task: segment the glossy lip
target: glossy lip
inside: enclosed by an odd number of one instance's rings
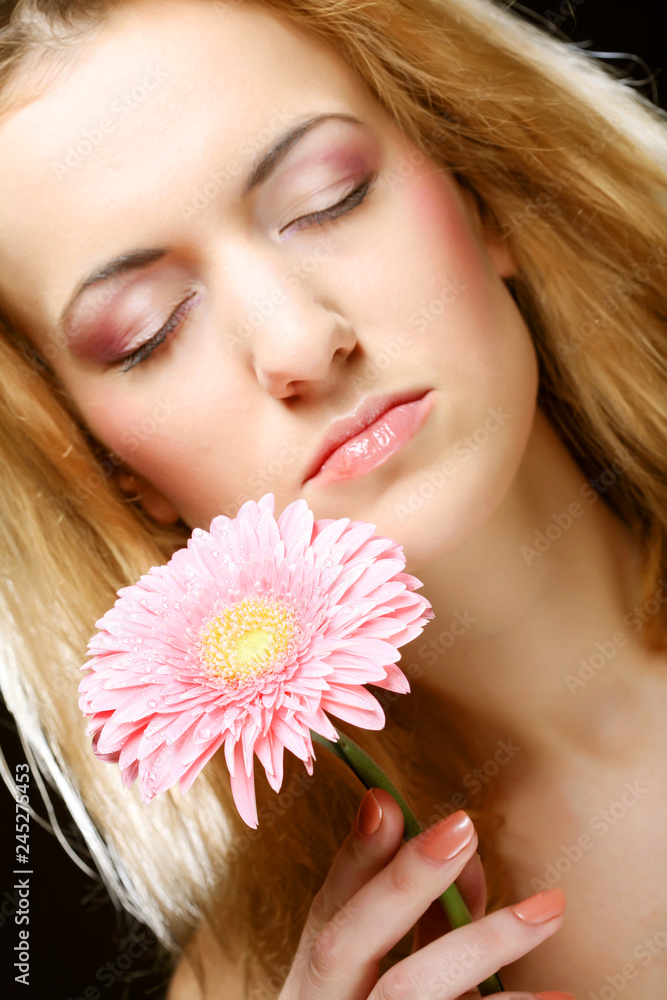
[[[432,388],[420,389],[380,396],[362,401],[352,414],[334,422],[331,426],[322,446],[308,469],[302,485],[304,485],[318,474],[329,457],[344,443],[364,431],[390,410],[398,406],[420,400],[430,392]]]

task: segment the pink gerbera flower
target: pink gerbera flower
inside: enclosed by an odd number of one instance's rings
[[[246,824],[257,827],[253,757],[257,756],[274,791],[281,788],[285,747],[302,760],[311,774],[314,756],[311,731],[335,741],[339,736],[325,712],[360,727],[379,730],[384,724],[383,708],[363,685],[370,683],[399,693],[409,692],[408,681],[396,665],[399,647],[419,635],[432,613],[427,599],[412,592],[422,583],[406,572],[402,546],[375,533],[375,525],[343,519],[315,521],[304,499],[290,504],[276,521],[271,493],[243,505],[236,518],[215,517],[208,532],[196,528],[186,547],[176,552],[166,565],[151,568],[135,585],[121,590],[114,606],[95,625],[100,630],[88,643],[91,670],[79,684],[81,711],[92,717],[86,730],[98,758],[119,763],[125,787],[139,780],[141,799],[146,802],[178,781],[183,795],[211,756],[223,745],[235,802]]]

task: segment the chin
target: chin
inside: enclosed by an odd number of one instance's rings
[[[480,527],[491,513],[487,505],[483,505],[485,509],[467,504],[461,507],[451,502],[451,498],[433,498],[419,506],[415,494],[411,493],[412,505],[401,502],[400,509],[382,507],[375,516],[367,515],[366,519],[376,524],[378,534],[393,538],[403,546],[406,558],[407,570],[415,573],[419,568],[458,548]]]

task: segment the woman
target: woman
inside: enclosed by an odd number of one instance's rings
[[[103,4],[19,2],[3,36],[0,190],[19,194],[1,199],[2,398],[4,595],[13,658],[5,677],[6,702],[65,796],[114,896],[150,926],[174,957],[188,947],[171,983],[169,1000],[199,995],[193,967],[210,997],[459,997],[499,967],[510,996],[610,996],[610,988],[636,1000],[659,996],[666,972],[659,942],[667,921],[662,828],[665,576],[665,128],[657,113],[590,63],[483,0],[227,3],[199,0]],[[75,693],[87,638],[119,589],[182,546],[192,529],[271,491],[278,510],[302,495],[317,516],[363,519],[402,543],[437,619],[401,658],[414,693],[385,704],[387,729],[354,735],[392,774],[434,836],[400,846],[402,825],[396,804],[379,790],[360,801],[357,783],[321,754],[313,780],[288,760],[282,800],[258,780],[259,830],[249,833],[233,808],[224,761],[216,754],[185,797],[170,790],[146,806],[91,754]],[[449,935],[433,899],[457,878],[476,920]],[[618,891],[619,874],[631,889],[631,920]],[[488,917],[478,839],[490,888]]]

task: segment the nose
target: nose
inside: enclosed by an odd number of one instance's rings
[[[296,280],[277,275],[273,268],[263,274],[266,280],[260,281],[255,267],[252,288],[253,307],[245,314],[246,350],[259,384],[266,392],[277,398],[285,398],[308,391],[326,381],[334,371],[355,349],[357,337],[352,325],[331,307],[331,303],[313,289],[313,283],[304,279]]]
[[[345,360],[355,348],[356,337],[351,328],[341,317],[327,312],[324,307],[313,304],[313,308],[300,310],[298,316],[295,311],[285,309],[273,322],[267,322],[265,333],[257,338],[254,354],[254,369],[259,384],[268,393],[278,398],[284,398],[308,391],[309,387],[325,382],[336,366],[336,359]]]

